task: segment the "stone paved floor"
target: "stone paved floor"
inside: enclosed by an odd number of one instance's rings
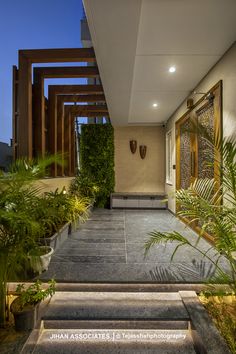
[[[213,270],[209,262],[201,257],[199,253],[188,247],[181,247],[171,263],[171,256],[176,246],[173,242],[165,247],[161,245],[153,247],[147,257],[144,259],[144,243],[148,238],[147,234],[155,229],[159,231],[171,231],[175,230],[187,236],[189,240],[195,240],[198,236],[166,210],[119,210],[95,209],[89,220],[68,238],[60,249],[55,252],[50,264],[49,270],[40,276],[41,279],[49,279],[53,277],[58,281],[79,282],[185,282],[193,283],[200,282],[212,274]],[[199,242],[201,249],[205,251],[211,247],[204,239]],[[207,255],[214,257],[215,252],[211,249]],[[221,262],[225,268],[227,264],[223,258]]]

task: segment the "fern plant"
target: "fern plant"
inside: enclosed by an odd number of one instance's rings
[[[147,254],[151,247],[158,244],[167,244],[171,242],[177,243],[171,258],[171,261],[180,247],[185,246],[191,247],[197,251],[205,258],[215,266],[215,276],[208,279],[209,282],[222,283],[229,285],[233,293],[236,293],[236,140],[234,137],[226,138],[222,138],[218,135],[214,138],[210,137],[202,126],[198,126],[198,132],[206,142],[209,149],[209,154],[214,154],[214,162],[217,175],[217,179],[210,179],[206,178],[202,179],[196,178],[188,189],[181,189],[176,191],[176,202],[179,207],[177,215],[188,220],[188,224],[198,224],[201,229],[199,236],[195,242],[190,242],[188,238],[176,231],[170,232],[160,232],[155,230],[148,234],[150,237],[145,244],[145,254]],[[203,236],[205,231],[214,237],[214,244],[205,253],[199,246],[199,241]],[[229,267],[227,271],[223,269],[219,262],[223,256],[227,259]],[[215,258],[208,253],[215,250]],[[206,162],[206,168],[212,165],[212,162]],[[208,161],[212,161],[212,157]]]

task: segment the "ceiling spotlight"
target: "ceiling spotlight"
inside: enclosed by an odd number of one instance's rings
[[[170,74],[171,73],[174,73],[176,70],[177,69],[173,66],[172,65],[169,69]]]
[[[158,103],[153,103],[153,105],[151,105],[155,108],[158,107]]]

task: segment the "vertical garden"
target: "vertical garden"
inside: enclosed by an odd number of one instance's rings
[[[83,174],[89,178],[98,188],[98,191],[96,195],[96,206],[101,207],[105,207],[109,205],[109,199],[110,195],[114,190],[115,181],[114,170],[114,130],[111,124],[89,124],[87,125],[83,125],[81,130],[80,151],[80,160],[81,164],[80,168]]]

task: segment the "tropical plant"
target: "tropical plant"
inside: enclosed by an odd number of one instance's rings
[[[68,198],[68,217],[71,221],[76,223],[80,222],[81,223],[85,222],[88,218],[90,210],[89,209],[91,205],[91,199],[86,197],[82,197],[74,195],[69,195]]]
[[[42,160],[34,161],[36,160],[28,161],[24,159],[18,160],[12,166],[9,173],[6,174],[2,172],[0,175],[0,326],[4,325],[6,312],[6,295],[7,291],[6,287],[7,281],[16,279],[20,272],[24,271],[24,265],[27,259],[28,250],[37,247],[37,241],[42,230],[42,226],[39,221],[35,218],[33,206],[37,199],[40,191],[33,183],[47,173],[47,168],[57,158],[49,157]]]
[[[95,181],[93,180],[92,176],[90,176],[88,172],[84,172],[82,169],[78,171],[78,174],[72,182],[70,186],[70,192],[71,194],[75,194],[79,196],[82,196],[90,198],[94,201],[96,201],[96,196],[97,196],[99,192],[99,188]]]
[[[64,216],[62,212],[62,208],[59,204],[57,206],[58,198],[52,196],[45,192],[45,194],[36,198],[32,204],[33,211],[35,219],[39,221],[41,226],[40,238],[46,238],[52,236],[56,232],[57,232],[64,222]]]
[[[227,138],[223,138],[218,134],[212,138],[206,131],[204,127],[198,126],[198,132],[205,141],[209,149],[209,157],[214,154],[214,158],[211,156],[210,161],[206,163],[206,168],[212,167],[212,160],[214,162],[217,173],[216,179],[210,179],[206,178],[202,179],[197,178],[188,189],[181,189],[176,191],[176,200],[179,207],[177,213],[181,218],[185,218],[189,224],[198,224],[202,230],[195,242],[191,242],[188,238],[175,231],[171,232],[160,232],[155,230],[149,234],[150,238],[145,244],[145,255],[153,245],[160,244],[166,244],[170,242],[177,243],[171,259],[181,246],[189,246],[197,251],[210,262],[215,266],[215,275],[207,280],[219,283],[225,283],[230,286],[233,292],[236,293],[236,262],[235,258],[236,252],[236,139],[233,137]],[[214,237],[214,243],[205,253],[199,246],[199,241],[203,236],[206,232]],[[229,267],[228,271],[222,268],[219,261],[223,256],[227,259]],[[216,250],[214,258],[209,252]]]
[[[42,207],[45,202],[46,211],[49,210],[49,213],[42,214],[40,215],[44,215],[44,219],[45,229],[49,231],[48,224],[50,224],[53,228],[53,232],[48,236],[52,236],[54,232],[56,232],[67,222],[83,222],[88,219],[89,212],[89,208],[91,205],[91,198],[79,195],[70,193],[66,193],[62,190],[60,193],[57,188],[54,192],[46,192],[42,201]],[[42,213],[44,213],[42,209],[39,203],[39,208]]]

